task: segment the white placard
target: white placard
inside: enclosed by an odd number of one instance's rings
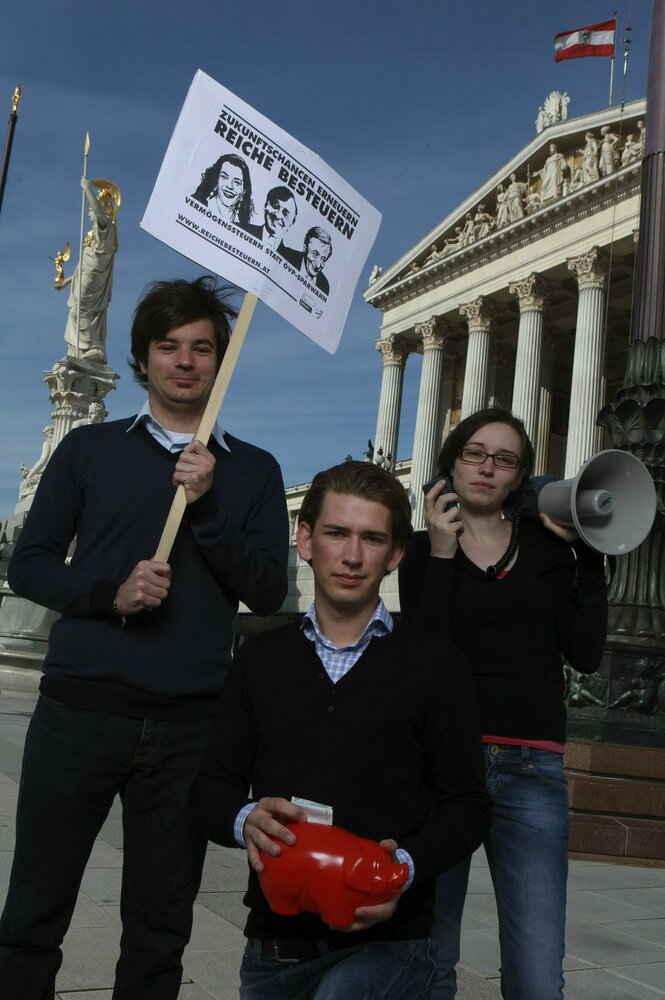
[[[200,70],[195,75],[171,139],[141,225],[148,232],[197,263],[250,292],[330,353],[336,351],[358,278],[377,234],[381,215],[318,156]]]

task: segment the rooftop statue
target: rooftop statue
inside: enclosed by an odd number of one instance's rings
[[[561,121],[568,120],[568,107],[571,99],[567,93],[561,93],[557,91],[552,91],[545,100],[544,105],[540,107],[535,124],[538,135],[547,127]]]

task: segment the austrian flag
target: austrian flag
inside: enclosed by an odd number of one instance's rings
[[[611,20],[572,31],[557,34],[554,41],[555,53],[555,61],[590,56],[613,56],[616,25],[616,18]]]

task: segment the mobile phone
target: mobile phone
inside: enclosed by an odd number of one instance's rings
[[[452,481],[443,477],[439,476],[422,485],[423,494],[426,494],[433,488],[435,484],[441,482],[445,483],[440,493],[454,492],[454,487]],[[455,501],[448,503],[445,507],[445,511],[458,507],[459,503]]]

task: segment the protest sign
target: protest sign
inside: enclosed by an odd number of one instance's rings
[[[377,233],[381,215],[318,156],[200,70],[195,75],[170,142],[141,225],[147,231],[186,256],[251,293],[331,354],[336,351],[358,278]]]

